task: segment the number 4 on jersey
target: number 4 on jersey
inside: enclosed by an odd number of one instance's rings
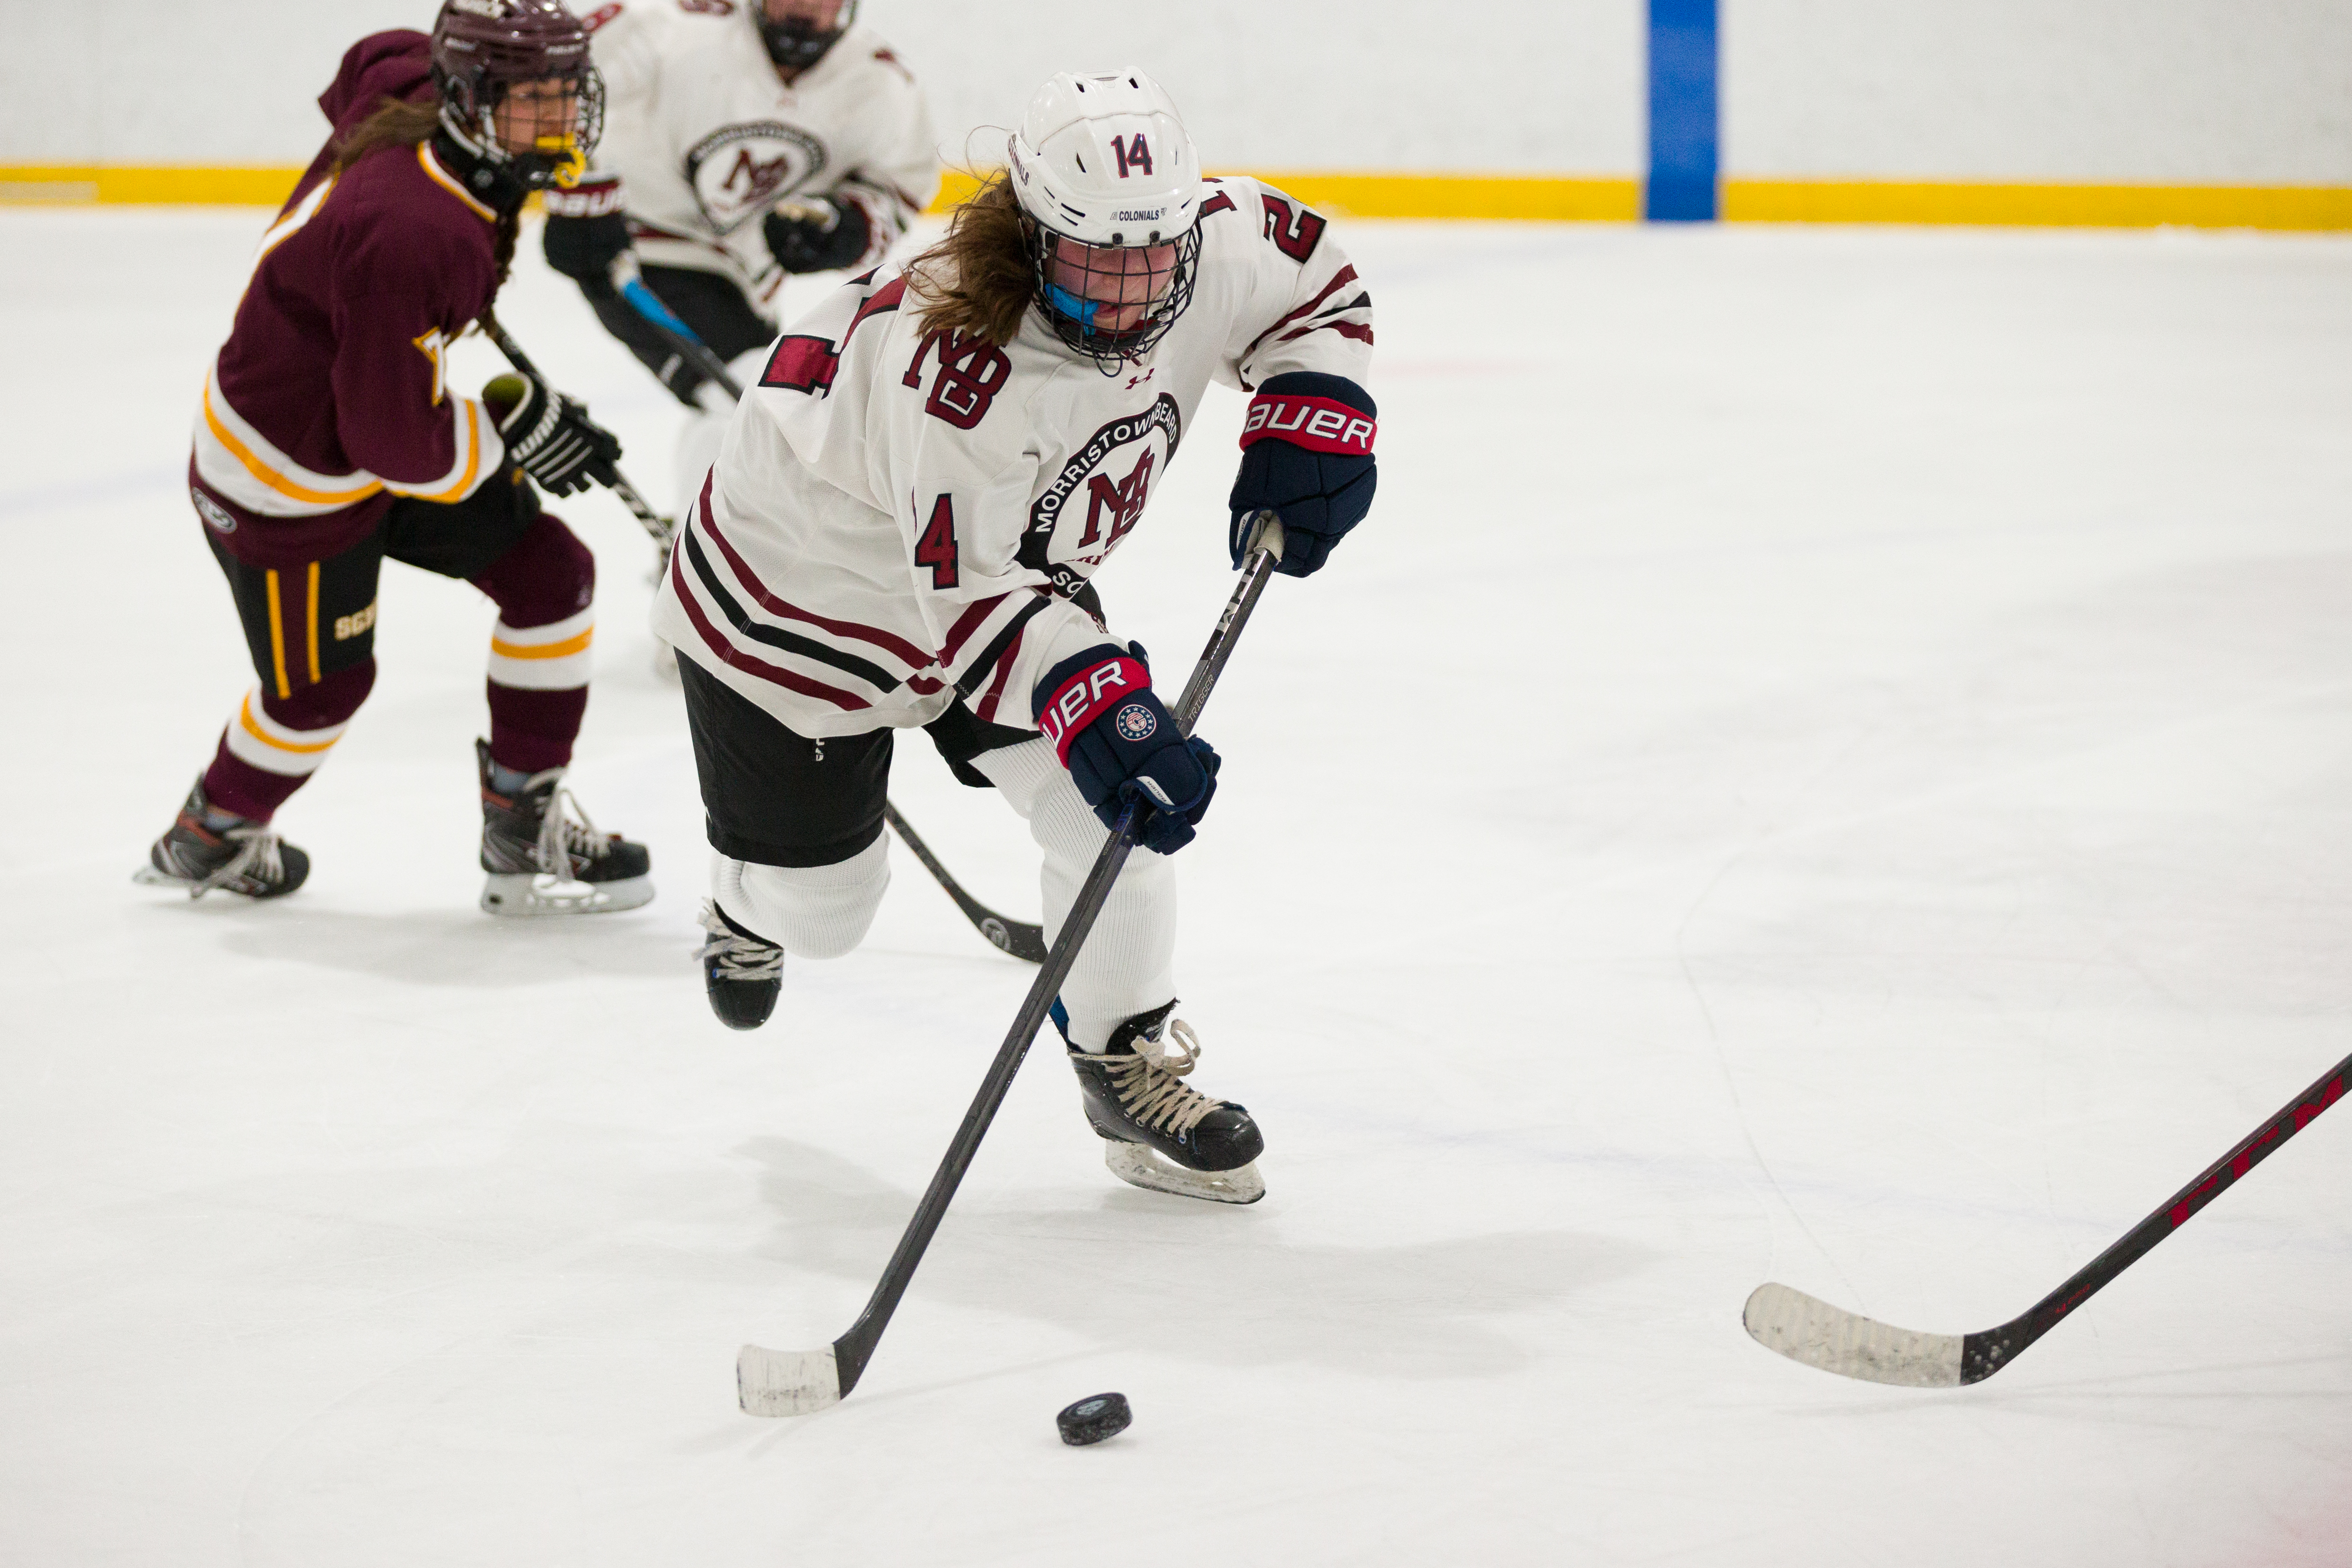
[[[916,563],[931,569],[931,587],[935,590],[954,589],[958,584],[958,552],[951,494],[942,493],[937,499],[928,525],[918,542],[914,556]]]

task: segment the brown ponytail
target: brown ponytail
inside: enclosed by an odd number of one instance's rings
[[[384,98],[380,107],[337,142],[332,172],[339,175],[370,154],[388,147],[414,148],[430,139],[440,121],[438,100],[419,103]]]
[[[438,99],[419,103],[386,97],[376,110],[337,142],[332,173],[339,176],[367,156],[388,148],[412,149],[431,140],[441,121]],[[500,212],[494,254],[499,284],[503,285],[508,279],[519,237],[520,206]]]
[[[954,210],[945,236],[901,268],[910,290],[920,302],[915,320],[923,332],[946,330],[981,336],[1001,346],[1014,339],[1034,290],[1026,219],[1003,170],[989,175],[976,193]]]

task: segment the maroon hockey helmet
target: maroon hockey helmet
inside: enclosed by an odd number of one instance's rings
[[[603,86],[592,65],[588,27],[558,0],[445,0],[431,36],[433,77],[441,97],[444,123],[471,150],[489,162],[506,164],[527,189],[564,182],[583,164],[597,141],[603,121]],[[514,85],[551,79],[577,82],[581,95],[578,128],[569,138],[544,137],[533,151],[518,154],[501,146],[491,119],[500,101]]]

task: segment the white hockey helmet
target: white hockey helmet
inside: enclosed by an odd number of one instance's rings
[[[1038,302],[1063,341],[1109,368],[1149,352],[1190,302],[1201,241],[1197,226],[1203,192],[1198,156],[1171,99],[1150,76],[1131,70],[1106,75],[1056,74],[1037,91],[1008,144],[1009,178],[1018,204],[1031,222]]]

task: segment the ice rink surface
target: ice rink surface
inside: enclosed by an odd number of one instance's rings
[[[1182,1008],[1207,1047],[1198,1082],[1252,1107],[1268,1131],[1267,1200],[1240,1210],[1131,1191],[1108,1176],[1055,1051],[1032,1057],[861,1389],[831,1414],[763,1424],[734,1410],[735,1346],[818,1347],[853,1320],[1013,1013],[1029,971],[983,946],[909,857],[863,952],[793,968],[775,1022],[735,1036],[708,1016],[691,952],[706,852],[679,701],[648,669],[646,542],[609,496],[556,503],[601,557],[600,672],[573,782],[595,819],[650,842],[662,896],[646,910],[571,926],[502,924],[478,913],[472,760],[490,606],[467,586],[387,568],[375,694],[327,769],[279,817],[317,870],[283,905],[185,900],[129,883],[251,677],[229,602],[181,487],[193,400],[267,214],[7,211],[0,636],[12,824],[0,856],[0,1563],[30,1568],[1202,1563],[2342,1568],[2352,1543],[2352,1109],[2324,1119],[1991,1384],[1934,1394],[1843,1383],[1768,1354],[1740,1331],[1743,1298],[1773,1279],[1913,1329],[1985,1328],[2022,1310],[2346,1053],[2352,1027],[2352,242],[2256,236],[1339,225],[1380,304],[1381,503],[1320,577],[1276,583],[1202,726],[1227,759],[1218,806],[1183,858]],[[1241,399],[1216,392],[1103,587],[1118,627],[1189,661],[1228,591],[1222,528]],[[501,315],[543,363],[621,431],[647,490],[669,494],[667,401],[539,264],[530,236]],[[985,899],[1034,914],[1027,839],[992,795],[958,787],[920,741],[900,750],[897,801]],[[1099,1449],[1064,1449],[1052,1413],[1106,1388],[1130,1395],[1136,1426]]]

